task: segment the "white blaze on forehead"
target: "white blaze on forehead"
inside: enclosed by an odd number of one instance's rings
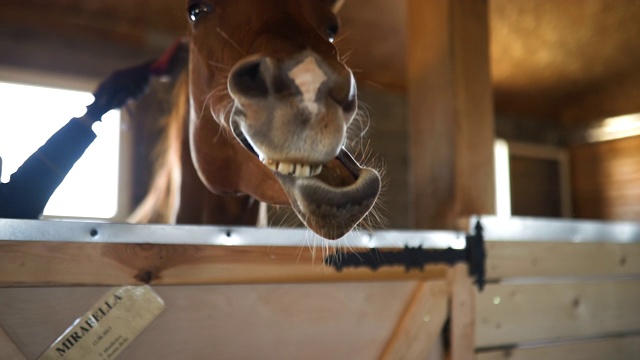
[[[304,106],[313,114],[316,114],[318,110],[318,105],[315,101],[319,87],[328,78],[322,70],[321,70],[316,61],[311,55],[291,70],[288,75],[295,83],[302,94],[303,102]]]

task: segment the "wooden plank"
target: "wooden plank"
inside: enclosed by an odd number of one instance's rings
[[[106,292],[108,288],[79,287],[77,288],[56,288],[52,289],[40,288],[0,288],[0,322],[17,346],[27,359],[34,359],[39,355],[72,324],[72,322],[86,311]]]
[[[166,309],[122,354],[117,360],[145,359],[375,359],[381,352],[415,287],[415,282],[368,282],[360,283],[276,284],[179,286],[158,286],[153,288],[166,303]],[[28,358],[33,359],[70,325],[75,318],[83,314],[107,289],[103,287],[58,287],[54,288],[0,288],[0,321]]]
[[[11,339],[1,326],[0,329],[0,360],[4,359],[9,360],[26,360],[26,359],[15,343]]]
[[[120,285],[149,283],[156,285],[247,283],[266,282],[271,283],[373,280],[426,279],[441,279],[446,277],[447,265],[428,266],[422,271],[406,272],[403,266],[388,267],[374,271],[364,268],[348,268],[339,273],[335,268],[324,265],[322,250],[312,251],[306,247],[247,247],[191,245],[125,244],[4,241],[0,243],[0,286]]]
[[[442,328],[448,316],[449,284],[445,281],[432,281],[428,282],[420,282],[417,286],[397,324],[379,359],[427,359],[441,337]]]
[[[537,360],[541,359],[550,360],[591,360],[614,359],[636,359],[640,353],[640,336],[628,336],[630,337],[613,338],[609,338],[590,341],[582,341],[573,343],[549,346],[526,348],[520,348],[487,352],[482,352],[477,355],[477,360]]]
[[[488,285],[483,292],[477,295],[476,347],[502,346],[537,341],[542,341],[591,336],[597,336],[630,331],[640,331],[640,280],[629,280],[625,281],[603,281],[572,283],[556,283],[521,285]]]
[[[408,48],[408,77],[409,133],[410,205],[412,221],[417,228],[455,228],[458,217],[477,213],[490,214],[495,212],[493,156],[494,124],[491,80],[490,79],[487,0],[445,0],[439,1],[407,0]]]
[[[449,359],[446,356],[444,348],[444,344],[443,335],[440,335],[440,337],[436,342],[432,348],[431,351],[425,359],[428,360],[445,360]]]
[[[476,313],[475,305],[476,301],[475,294],[476,290],[468,274],[468,266],[465,264],[459,264],[454,266],[450,273],[449,281],[451,285],[451,307],[450,322],[451,326],[450,333],[451,344],[450,355],[450,360],[464,360],[475,359],[475,354],[474,356],[476,337],[475,333]]]
[[[487,241],[485,244],[487,252],[487,279],[493,280],[516,277],[546,277],[569,276],[620,276],[640,274],[640,244],[587,243],[551,242],[517,242]]]

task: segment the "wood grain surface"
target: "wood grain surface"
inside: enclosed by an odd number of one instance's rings
[[[389,267],[373,271],[367,268],[347,268],[340,272],[324,263],[323,250],[305,247],[255,247],[188,245],[132,244],[49,242],[1,241],[0,246],[0,286],[40,286],[141,284],[166,285],[253,283],[325,282],[334,281],[430,279],[443,279],[447,273],[447,265],[427,266],[423,271],[413,270],[407,273],[402,266]]]

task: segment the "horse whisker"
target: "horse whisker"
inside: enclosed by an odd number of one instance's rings
[[[344,54],[340,55],[340,60],[341,62],[346,63],[350,58],[353,55],[354,51],[353,49],[346,51]]]
[[[216,27],[216,31],[224,38],[236,48],[240,53],[244,55],[246,54],[238,44],[234,41],[223,31],[217,26]]]
[[[333,43],[335,44],[339,42],[350,35],[351,35],[351,31],[347,31],[347,32],[342,33],[334,39]]]
[[[210,65],[215,66],[221,68],[225,70],[229,70],[232,68],[228,65],[227,65],[210,60],[209,63]]]

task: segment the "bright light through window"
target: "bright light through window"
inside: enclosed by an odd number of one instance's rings
[[[5,83],[0,83],[0,98],[2,102],[0,109],[0,156],[3,160],[1,182],[8,182],[11,174],[52,135],[72,118],[83,115],[86,106],[94,99],[90,93]],[[118,171],[120,115],[118,111],[111,111],[104,116],[102,123],[97,123],[92,127],[98,137],[71,170],[51,198],[45,209],[44,214],[50,216],[97,218],[111,218],[116,214],[118,203]]]
[[[509,146],[506,140],[502,139],[497,139],[494,143],[494,159],[495,181],[496,203],[496,215],[500,217],[511,217],[511,196],[510,173],[510,169]]]

